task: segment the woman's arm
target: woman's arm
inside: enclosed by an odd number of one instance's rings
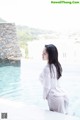
[[[50,71],[49,67],[45,67],[44,72],[44,77],[43,90],[43,98],[46,99],[47,99],[47,96],[51,88],[51,82]]]
[[[43,87],[48,88],[52,87],[51,86],[51,80],[50,71],[49,67],[46,66],[43,70],[39,77],[40,82],[42,83]]]
[[[49,67],[45,67],[44,72],[44,85],[43,85],[45,89],[51,89],[51,80],[50,71]]]
[[[42,85],[43,85],[44,77],[44,72],[42,72],[39,77],[39,79]]]

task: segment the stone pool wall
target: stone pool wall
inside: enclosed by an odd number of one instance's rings
[[[20,61],[21,55],[21,53],[18,43],[16,31],[16,27],[14,23],[0,23],[0,63],[3,63],[7,61],[7,64],[9,62],[14,63]],[[10,62],[13,61],[15,62]]]

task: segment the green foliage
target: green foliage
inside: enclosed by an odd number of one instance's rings
[[[36,41],[37,37],[34,36],[36,35],[31,34],[30,30],[24,27],[17,26],[17,35],[20,47],[21,49],[22,47],[25,51],[25,56],[27,59],[28,55],[28,47],[27,42],[30,41],[34,40],[35,39]]]
[[[28,33],[26,32],[28,31],[22,30],[17,30],[17,36],[19,41],[21,41],[26,42],[34,39],[34,37]]]
[[[31,33],[31,29],[25,26],[17,26],[17,32],[18,40],[21,41],[27,41],[25,42],[35,40],[37,39],[37,35],[35,33],[34,35],[32,31]]]
[[[23,41],[19,42],[20,48],[23,48],[25,51],[25,58],[28,58],[28,44],[27,46],[26,42],[21,42]]]
[[[28,56],[28,47],[27,43],[28,41],[39,40],[40,35],[41,36],[45,36],[43,35],[47,36],[45,35],[53,33],[50,31],[38,29],[32,28],[30,28],[26,26],[16,26],[17,30],[17,35],[20,47],[24,49],[25,51],[26,59]]]

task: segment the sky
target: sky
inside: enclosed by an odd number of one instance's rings
[[[62,31],[67,32],[65,31],[76,30],[80,30],[80,4],[76,5],[77,4],[72,5],[69,5],[65,4],[67,5],[61,4],[63,5],[58,4],[58,5],[51,4],[51,0],[0,0],[0,17],[8,21],[9,22],[15,22],[15,24],[20,25],[25,25],[31,27],[50,30]]]

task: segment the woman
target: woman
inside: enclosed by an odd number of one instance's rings
[[[45,45],[45,48],[44,48],[42,56],[43,60],[47,60],[47,64],[44,68],[41,74],[40,75],[40,80],[43,86],[43,98],[47,100],[48,101],[49,109],[50,111],[54,111],[62,113],[67,114],[68,100],[68,99],[65,93],[61,88],[59,84],[59,80],[62,75],[62,69],[61,65],[58,60],[58,51],[56,47],[57,46],[52,45],[54,44],[48,44],[50,45]]]

